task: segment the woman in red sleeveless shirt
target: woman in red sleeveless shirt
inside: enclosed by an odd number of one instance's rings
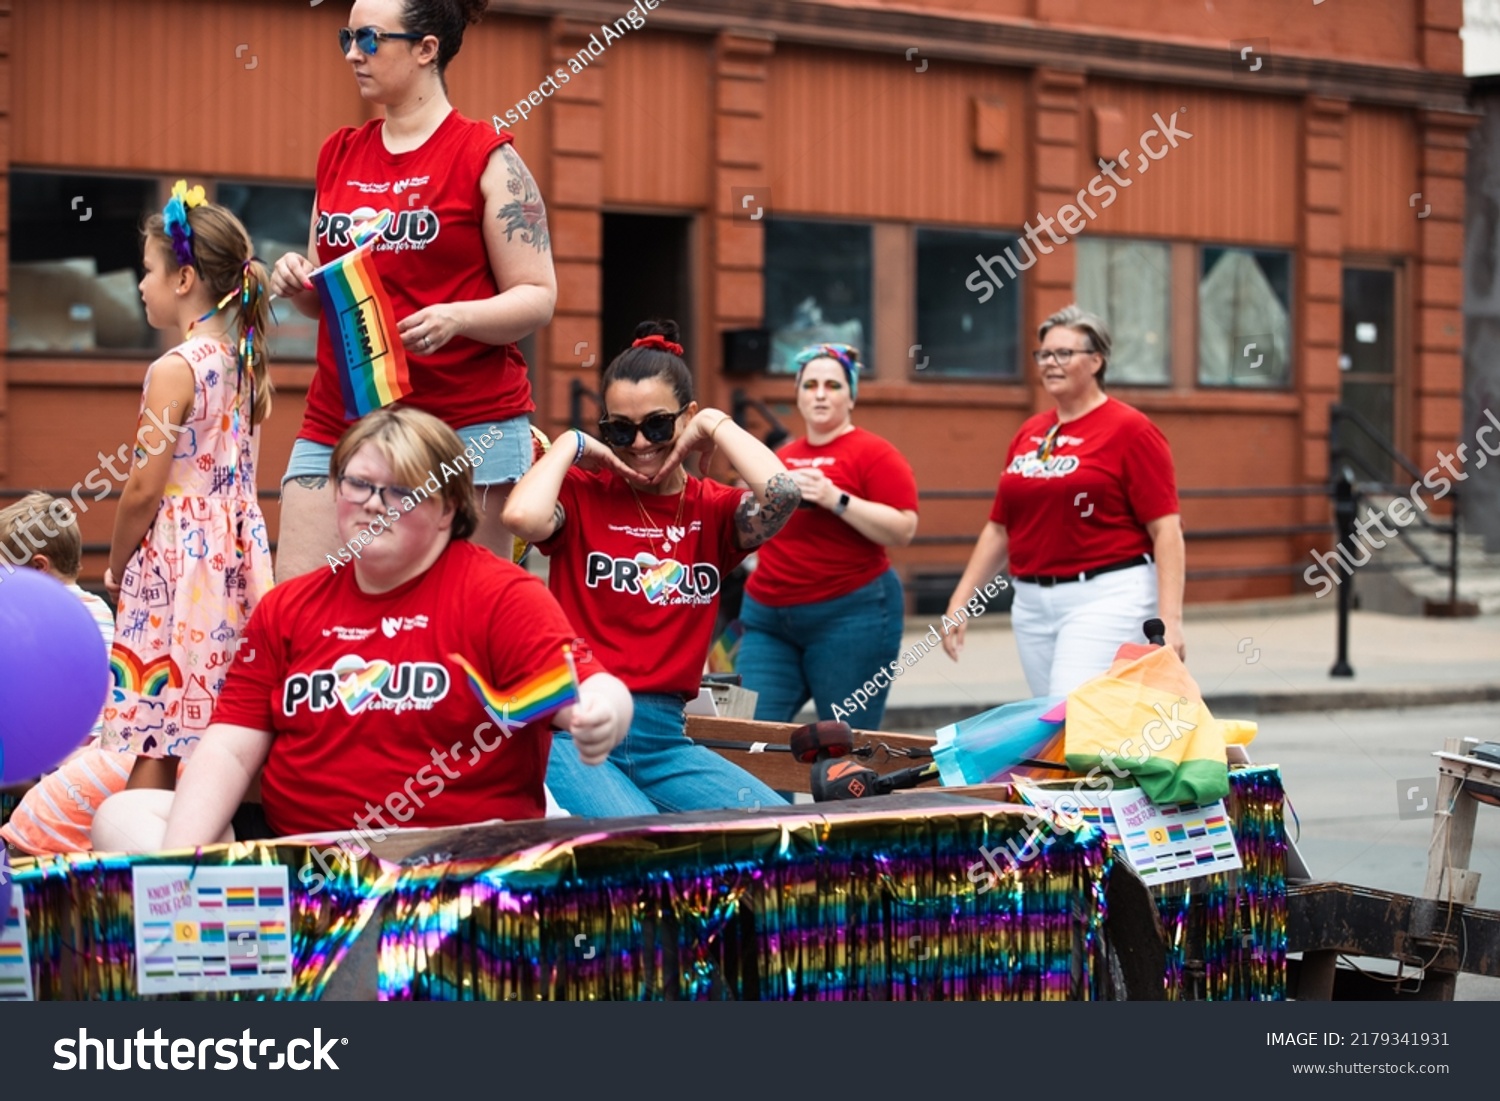
[[[578,431],[563,435],[514,491],[504,513],[507,526],[550,557],[550,589],[583,640],[575,649],[581,675],[597,659],[631,690],[635,710],[629,734],[600,768],[584,768],[574,741],[564,732],[555,736],[546,781],[558,803],[577,815],[603,817],[737,807],[748,810],[785,801],[759,780],[685,736],[684,702],[698,694],[724,576],[785,525],[801,498],[795,482],[772,452],[720,410],[698,408],[673,321],[639,325],[636,342],[604,369],[600,388],[606,413],[599,426],[607,444]],[[679,464],[693,450],[709,454],[718,446],[751,491],[689,476]]]
[[[776,539],[762,548],[748,582],[741,617],[745,630],[736,665],[745,687],[758,693],[756,719],[787,722],[812,698],[822,719],[846,720],[861,728],[880,729],[893,674],[898,676],[905,596],[884,548],[908,545],[916,533],[918,496],[914,474],[903,455],[889,442],[854,425],[852,418],[861,366],[857,349],[840,343],[811,346],[798,355],[797,400],[808,434],[777,452],[800,487],[803,505]]]
[[[527,414],[533,409],[525,362],[514,343],[549,322],[557,294],[545,213],[537,185],[505,132],[461,116],[448,101],[443,72],[461,46],[465,27],[483,16],[486,0],[357,0],[339,39],[364,101],[384,107],[384,117],[334,133],[320,151],[308,254],[280,257],[270,287],[307,317],[321,317],[319,298],[307,278],[318,267],[352,250],[351,230],[385,208],[395,216],[373,247],[373,261],[393,305],[414,388],[403,403],[433,414],[455,429],[472,454],[482,518],[476,541],[509,559],[511,539],[499,520],[505,493],[531,465],[532,442]],[[316,372],[308,393],[306,412],[284,480],[276,574],[278,582],[321,566],[338,546],[328,468],[332,448],[348,425],[327,322],[319,326]]]

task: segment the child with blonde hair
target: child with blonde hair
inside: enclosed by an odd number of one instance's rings
[[[103,799],[124,787],[129,774],[130,759],[98,748],[101,725],[97,721],[83,748],[27,792],[12,813],[0,836],[16,849],[30,854],[87,851],[94,812]],[[106,648],[113,643],[114,619],[108,604],[76,583],[81,569],[81,538],[70,501],[34,491],[0,512],[0,585],[15,568],[36,568],[64,583],[90,611],[98,626]]]
[[[255,471],[260,439],[255,430],[269,411],[271,387],[265,345],[269,311],[266,267],[254,257],[249,234],[234,215],[179,180],[163,213],[149,218],[143,232],[145,275],[138,286],[152,327],[184,335],[182,341],[152,364],[146,374],[136,457],[116,513],[106,588],[119,599],[117,630],[110,661],[115,686],[104,711],[104,748],[136,755],[129,786],[173,788],[179,759],[187,757],[207,728],[245,620],[272,582],[266,524],[257,503]],[[151,443],[148,418],[162,438]]]

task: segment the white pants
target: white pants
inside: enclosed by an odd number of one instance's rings
[[[1011,618],[1023,671],[1033,696],[1066,695],[1085,681],[1107,672],[1121,643],[1147,641],[1141,628],[1146,619],[1158,616],[1158,586],[1155,563],[1110,572],[1085,581],[1076,581],[1049,587],[1017,580]]]

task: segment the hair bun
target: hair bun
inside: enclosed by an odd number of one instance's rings
[[[676,321],[669,319],[646,320],[636,326],[633,336],[634,341],[650,336],[658,335],[673,343],[681,343],[680,329]]]
[[[484,16],[488,7],[488,0],[458,0],[456,5],[466,25],[477,24]]]

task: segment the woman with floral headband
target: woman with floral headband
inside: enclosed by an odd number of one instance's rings
[[[248,615],[271,585],[270,551],[254,478],[260,435],[254,430],[269,412],[271,389],[265,343],[268,314],[265,267],[253,257],[249,234],[231,212],[204,200],[203,189],[178,181],[163,214],[150,217],[144,229],[144,275],[139,288],[151,327],[180,335],[182,341],[152,364],[146,373],[135,459],[117,509],[105,587],[120,603],[110,661],[115,686],[103,714],[102,747],[136,755],[129,787],[173,788],[180,759],[189,756],[205,732]]]
[[[911,467],[893,444],[851,422],[861,367],[858,350],[843,344],[818,344],[797,355],[797,403],[807,429],[807,437],[787,443],[777,453],[799,486],[803,505],[777,537],[762,548],[748,582],[740,618],[745,630],[736,664],[745,687],[758,693],[756,719],[789,722],[810,698],[822,719],[845,719],[857,727],[879,730],[902,635],[904,600],[902,586],[886,555],[886,547],[909,545],[917,530],[918,491]],[[867,682],[877,690],[856,712],[847,710],[868,696]]]
[[[557,294],[545,211],[536,182],[515,150],[509,133],[459,114],[448,99],[444,72],[461,47],[466,28],[484,16],[487,0],[356,0],[338,41],[366,106],[383,108],[383,117],[333,133],[319,151],[308,255],[287,254],[276,262],[271,289],[307,317],[320,318],[316,371],[308,392],[306,412],[285,473],[276,569],[280,580],[311,571],[337,549],[335,495],[327,474],[332,449],[352,422],[345,405],[330,328],[309,275],[355,248],[355,234],[385,209],[393,215],[368,248],[397,320],[397,331],[383,335],[406,349],[411,389],[401,402],[432,414],[454,428],[467,445],[486,454],[475,474],[481,523],[474,541],[510,558],[512,540],[499,521],[506,492],[529,467],[534,453],[528,413],[534,408],[524,358],[515,343],[549,323]]]
[[[581,674],[596,659],[628,685],[636,704],[630,732],[600,768],[586,769],[571,736],[559,731],[553,741],[546,782],[560,805],[576,815],[606,817],[736,807],[747,809],[784,802],[772,789],[713,752],[686,738],[684,704],[698,694],[724,576],[783,527],[799,503],[797,485],[773,453],[719,410],[698,408],[674,321],[641,323],[634,344],[607,365],[601,377],[603,442],[578,430],[562,436],[514,490],[504,512],[506,525],[550,557],[550,588],[583,640],[575,652]],[[717,446],[751,489],[747,490],[689,476],[680,464],[694,451],[710,456]]]

